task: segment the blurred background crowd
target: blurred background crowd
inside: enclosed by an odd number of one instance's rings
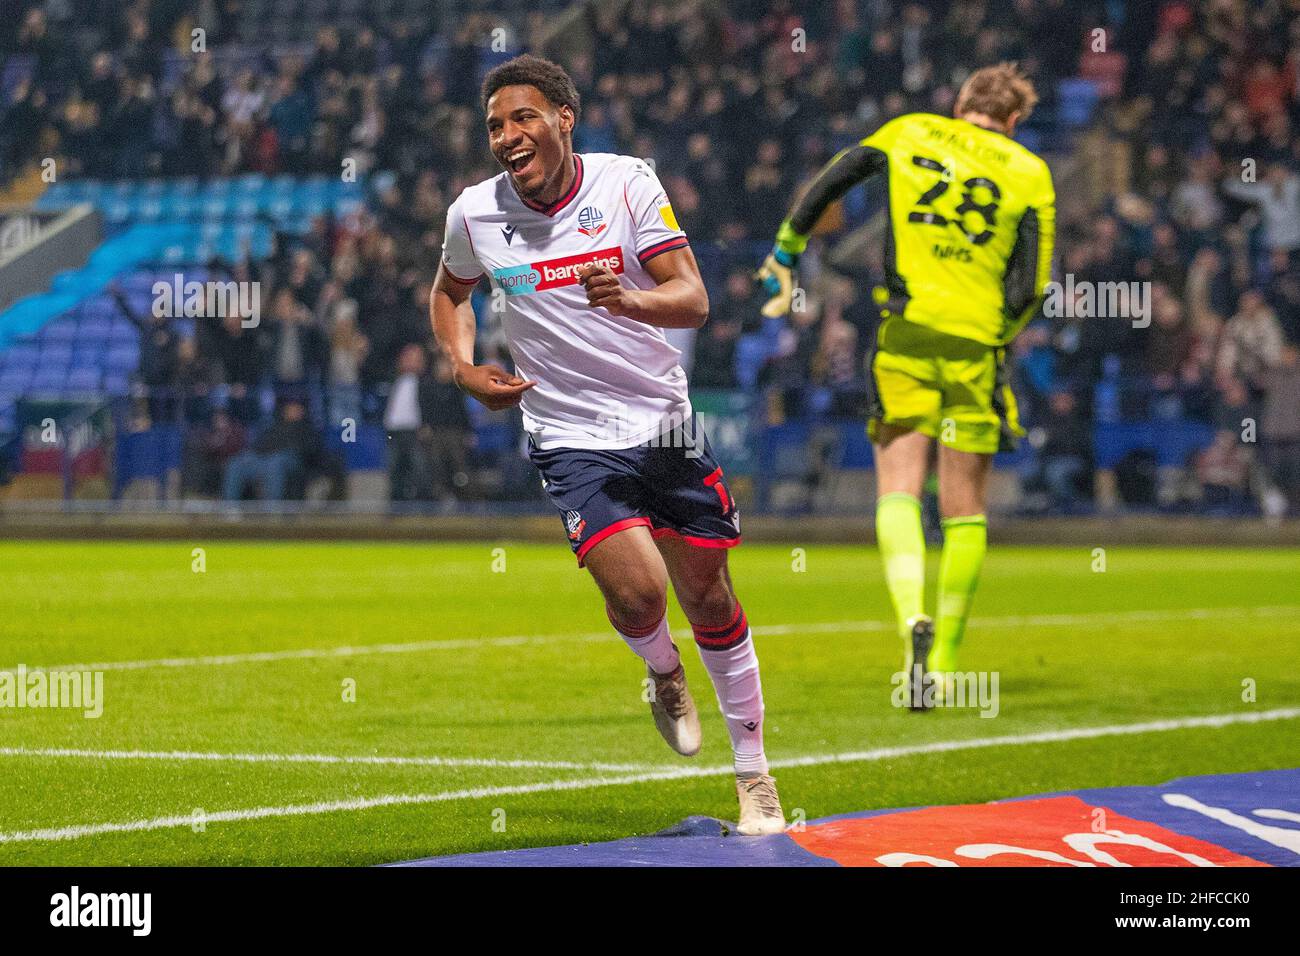
[[[1084,284],[1126,283],[1110,315],[1070,305],[1034,320],[1016,342],[1014,382],[1031,439],[1005,465],[1017,475],[1022,509],[1078,510],[1110,505],[1278,514],[1300,510],[1300,10],[1295,0],[883,0],[555,3],[304,0],[15,0],[0,23],[0,178],[52,156],[66,176],[101,179],[339,174],[350,166],[369,183],[365,206],[345,216],[317,215],[303,233],[277,231],[269,254],[223,257],[206,264],[216,274],[261,282],[264,321],[252,331],[235,322],[198,322],[191,331],[118,300],[141,334],[133,414],[141,424],[180,420],[188,427],[183,488],[195,496],[302,495],[307,477],[326,477],[333,497],[346,495],[342,456],[319,439],[348,419],[384,429],[392,499],[452,502],[532,493],[513,418],[466,406],[432,352],[427,303],[448,205],[464,187],[500,172],[487,150],[477,88],[487,68],[525,49],[555,57],[572,73],[583,102],[574,148],[652,159],[702,265],[713,305],[706,327],[679,340],[695,391],[743,395],[751,443],[792,423],[807,423],[790,477],[810,493],[855,452],[834,424],[861,423],[867,400],[865,361],[878,316],[869,290],[881,280],[881,190],[853,192],[803,264],[810,308],[783,320],[763,320],[752,277],[796,189],[838,150],[906,111],[950,113],[957,88],[970,70],[1009,58],[1022,63],[1043,99],[1017,138],[1051,160],[1060,197],[1056,277]],[[509,361],[484,287],[475,296],[482,360]]]

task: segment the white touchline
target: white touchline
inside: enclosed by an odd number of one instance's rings
[[[536,644],[540,645],[561,641],[594,641],[608,639],[609,635],[605,633],[583,635],[527,636],[492,637],[477,639],[456,639],[315,648],[289,649],[274,651],[188,657],[99,662],[86,664],[45,666],[27,665],[27,671],[52,670],[124,671],[159,668],[175,668],[273,662],[286,660],[360,656],[369,654],[414,653],[436,650],[466,650],[487,646],[508,647]]]
[[[391,806],[438,803],[458,800],[574,790],[731,774],[735,771],[730,764],[704,767],[675,767],[617,776],[603,776],[428,793],[394,794],[314,803],[220,811],[202,814],[203,823],[234,822],[362,810]],[[1004,746],[1030,745],[1197,728],[1217,728],[1231,725],[1300,718],[1300,708],[1284,708],[1266,711],[1174,718],[1130,724],[1079,728],[1018,735],[937,742],[841,753],[770,760],[771,769],[872,761],[947,752]],[[192,813],[131,821],[96,823],[0,833],[0,844],[26,842],[70,840],[102,834],[145,831],[193,826],[196,816]]]
[[[325,764],[522,769],[583,770],[602,772],[627,772],[652,770],[655,766],[642,763],[615,763],[462,757],[253,753],[234,753],[183,751],[107,750],[77,748],[52,748],[0,747],[0,757],[59,758],[80,758],[96,760],[136,760],[261,763]]]
[[[50,665],[26,665],[27,671],[125,671],[160,668],[177,668],[275,662],[288,660],[341,658],[379,654],[391,654],[580,642],[593,643],[613,640],[612,632],[532,636],[509,636],[293,649],[233,654]],[[1300,616],[1300,605],[1177,609],[973,618],[968,625],[975,628],[1044,627],[1094,627],[1146,622]],[[894,632],[896,625],[891,621],[872,620],[868,621],[818,622],[753,626],[753,633],[758,637],[801,635],[819,633]]]

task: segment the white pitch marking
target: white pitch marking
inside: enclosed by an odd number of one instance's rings
[[[631,763],[613,763],[458,757],[251,753],[234,753],[179,751],[99,750],[76,748],[48,748],[0,747],[0,757],[67,758],[83,758],[97,760],[139,760],[262,763],[341,764],[526,769],[583,770],[602,772],[628,772],[654,770],[654,765]]]
[[[321,648],[288,649],[275,651],[173,658],[163,658],[40,666],[27,665],[27,671],[123,671],[160,668],[175,668],[273,662],[286,660],[360,656],[374,654],[413,653],[436,650],[467,650],[486,646],[505,647],[546,644],[561,641],[591,642],[609,639],[608,633],[582,635],[518,636],[389,643]]]
[[[509,636],[296,649],[221,655],[49,665],[27,665],[27,671],[120,671],[261,663],[301,659],[339,658],[378,654],[417,653],[430,651],[542,645],[566,642],[598,642],[612,640],[611,632],[540,636]],[[1300,616],[1300,605],[1206,608],[973,618],[969,625],[978,628],[1048,627],[1063,626],[1079,627],[1169,621]],[[897,626],[891,621],[872,621],[820,622],[753,626],[756,636],[783,636],[822,633],[893,632]]]
[[[730,764],[705,767],[675,767],[620,776],[604,776],[429,793],[395,794],[345,800],[213,812],[204,816],[204,822],[229,822],[363,810],[388,806],[424,804],[499,796],[575,790],[729,774],[735,772]],[[772,769],[867,761],[991,747],[1042,744],[1116,736],[1300,718],[1300,708],[1285,708],[1266,711],[1187,717],[1136,723],[930,743],[843,753],[771,760]],[[0,833],[0,844],[26,842],[69,840],[109,833],[136,832],[192,826],[193,814],[128,821],[87,824]]]

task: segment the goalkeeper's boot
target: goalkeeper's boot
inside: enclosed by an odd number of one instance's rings
[[[737,790],[740,807],[740,815],[737,832],[746,836],[784,833],[785,822],[774,778],[764,773],[737,773]]]
[[[680,664],[670,675],[656,674],[647,664],[647,673],[653,684],[650,706],[657,729],[672,749],[681,755],[692,756],[700,751],[702,740],[702,734],[698,711],[686,683],[684,667]]]
[[[907,623],[909,628],[909,645],[905,663],[908,679],[907,683],[908,691],[907,701],[909,709],[916,711],[928,710],[930,706],[925,701],[925,692],[927,685],[927,662],[934,643],[934,622],[927,616],[921,615],[910,619]]]

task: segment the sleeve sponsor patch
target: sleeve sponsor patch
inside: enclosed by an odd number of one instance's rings
[[[681,231],[670,202],[663,196],[658,205],[658,212],[661,219],[664,223],[666,227],[674,231]]]

